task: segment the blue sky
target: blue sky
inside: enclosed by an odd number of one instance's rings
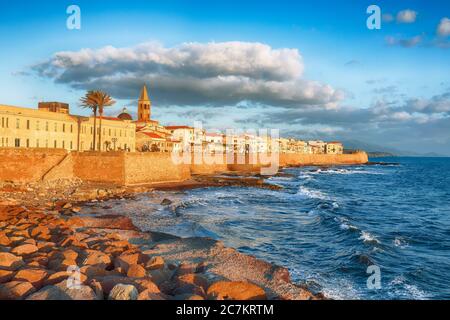
[[[450,3],[445,1],[313,1],[129,1],[4,1],[0,3],[2,49],[0,53],[0,103],[34,107],[39,100],[57,100],[70,102],[73,113],[85,113],[76,106],[80,96],[93,85],[101,86],[119,100],[114,112],[126,105],[133,111],[135,98],[139,93],[139,82],[148,82],[154,105],[154,117],[167,124],[203,120],[206,127],[278,127],[282,134],[306,138],[357,140],[408,150],[450,154],[449,104],[450,86],[449,34],[436,31],[443,18],[450,18]],[[78,69],[64,66],[56,71],[66,73],[64,79],[48,72],[57,52],[72,52],[69,58],[79,57],[82,49],[93,49],[91,56],[99,69],[109,67],[111,63],[102,65],[97,58],[103,52],[95,51],[107,46],[136,52],[157,50],[162,57],[211,52],[210,43],[225,44],[216,49],[227,48],[245,57],[240,66],[251,64],[252,54],[262,48],[240,44],[263,44],[270,49],[270,61],[252,70],[252,74],[226,74],[228,80],[240,79],[240,84],[257,80],[258,88],[245,91],[219,83],[213,87],[207,87],[204,75],[198,75],[198,64],[192,65],[192,75],[183,69],[157,74],[160,67],[131,72],[141,61],[132,66],[124,55],[113,61],[115,65],[126,66],[124,71],[108,74],[117,82],[105,77],[94,80],[91,72],[92,60],[83,66],[83,80]],[[384,15],[391,14],[392,22],[383,21],[381,30],[368,30],[366,26],[366,8],[371,4],[378,4]],[[290,63],[298,58],[301,70],[290,78],[281,80],[260,75],[275,65],[289,73]],[[66,7],[75,3],[81,8],[82,30],[67,30],[66,25]],[[222,79],[224,70],[230,67],[219,61],[210,69],[218,73],[208,77]],[[407,22],[397,19],[397,14],[405,10],[414,11],[416,18]],[[281,93],[270,89],[273,80],[289,88]],[[151,47],[136,49],[140,44],[157,42],[162,49]],[[198,98],[198,89],[211,90],[203,99]],[[296,49],[299,53],[291,52],[279,55],[277,50]],[[314,84],[315,96],[310,98],[307,88]],[[199,48],[183,47],[184,43],[199,43]],[[286,103],[286,96],[295,98]],[[208,102],[208,97],[218,103]]]

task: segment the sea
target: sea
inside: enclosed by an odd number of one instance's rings
[[[372,159],[379,164],[347,166],[285,168],[282,175],[269,178],[266,182],[284,187],[280,190],[234,187],[205,188],[182,191],[161,191],[142,195],[126,201],[110,200],[113,210],[130,216],[141,229],[169,233],[184,237],[209,237],[220,240],[243,253],[249,254],[289,269],[293,281],[307,285],[313,292],[321,292],[331,299],[450,299],[450,158],[406,158],[397,157]],[[172,205],[160,204],[163,198],[171,199]]]

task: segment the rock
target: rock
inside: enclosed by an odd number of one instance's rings
[[[82,223],[85,227],[96,228],[110,229],[131,230],[135,231],[139,230],[135,227],[130,218],[124,216],[116,215],[102,215],[104,216],[92,217],[76,217],[76,223]],[[71,220],[75,218],[69,219]]]
[[[145,268],[148,270],[154,270],[163,268],[165,264],[165,262],[163,258],[159,256],[155,256],[157,257],[152,257],[146,264]]]
[[[13,271],[18,269],[24,265],[25,264],[22,258],[10,253],[4,252],[0,252],[0,269],[8,270]]]
[[[168,300],[168,296],[162,293],[157,293],[153,292],[150,290],[143,290],[139,295],[137,300]]]
[[[28,255],[34,253],[38,251],[38,247],[36,245],[30,244],[26,244],[15,247],[11,251],[12,253],[18,255],[22,256],[23,255]]]
[[[31,237],[36,238],[40,240],[44,240],[46,241],[50,239],[51,237],[49,228],[45,226],[38,226],[31,231]]]
[[[213,284],[208,288],[207,293],[208,299],[221,300],[265,300],[266,296],[265,291],[261,288],[251,283],[242,281],[238,282],[228,281],[220,281]]]
[[[146,276],[146,272],[145,268],[140,265],[134,264],[128,267],[127,275],[128,277],[137,278],[142,278]]]
[[[170,205],[173,203],[170,199],[165,198],[165,199],[162,200],[161,205],[165,206]]]
[[[148,274],[152,280],[154,282],[158,285],[159,285],[164,282],[170,281],[171,280],[174,273],[174,272],[168,269],[169,268],[164,268],[162,269],[150,270],[149,269]]]
[[[149,260],[147,256],[142,254],[143,253],[136,253],[128,254],[126,253],[121,255],[114,260],[114,267],[119,268],[125,272],[128,272],[128,268],[132,265],[138,264],[145,263]]]
[[[11,240],[9,238],[4,232],[0,231],[0,246],[9,246],[11,244]]]
[[[48,278],[43,282],[43,286],[54,285],[62,282],[66,280],[71,276],[77,281],[79,280],[82,285],[87,279],[86,275],[80,272],[77,276],[72,272],[65,271],[61,271],[52,274],[48,276]]]
[[[203,276],[199,274],[186,274],[184,275],[178,276],[176,279],[177,286],[181,286],[187,284],[194,284],[194,285],[202,287],[205,291],[208,289],[209,285],[208,280]]]
[[[15,276],[13,280],[18,281],[25,281],[29,282],[37,289],[39,289],[42,285],[45,278],[47,278],[48,274],[47,270],[41,269],[33,269],[29,268],[31,269],[23,269],[18,271]]]
[[[12,271],[4,270],[0,270],[0,284],[3,283],[8,282],[13,278],[14,274],[14,272]]]
[[[151,279],[147,277],[147,278],[134,279],[134,283],[139,292],[145,291],[145,290],[156,293],[161,293],[160,289],[159,288]]]
[[[86,250],[87,255],[83,263],[84,266],[88,265],[91,266],[96,266],[104,268],[108,267],[111,263],[111,258],[107,255],[102,252],[95,250]]]
[[[136,288],[132,285],[122,284],[118,284],[114,286],[114,287],[110,292],[108,298],[108,300],[137,300],[138,296],[138,292]]]
[[[95,280],[97,280],[100,284],[105,295],[109,295],[110,291],[118,284],[129,284],[134,285],[135,283],[132,279],[127,277],[114,275],[107,275],[109,276],[100,277],[96,277]]]
[[[69,286],[68,281],[64,281],[54,285],[50,285],[45,287],[33,294],[28,297],[27,300],[98,300],[102,297],[97,296],[92,288],[88,286],[84,285]]]
[[[205,292],[203,288],[194,284],[190,284],[186,283],[178,287],[173,291],[173,295],[181,295],[186,294],[197,295],[203,297],[207,296],[206,295]]]
[[[81,211],[81,207],[74,207],[71,209],[73,211],[71,212],[78,213]]]
[[[188,274],[197,273],[200,271],[199,268],[199,264],[193,263],[181,263],[177,269],[176,272],[177,275],[181,275]]]
[[[28,295],[34,292],[36,290],[35,289],[31,283],[23,281],[14,281],[6,283],[0,285],[0,300],[22,300]]]

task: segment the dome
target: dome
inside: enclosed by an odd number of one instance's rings
[[[131,120],[129,121],[133,120],[131,115],[128,113],[126,108],[124,108],[121,114],[118,115],[118,118],[122,120]]]

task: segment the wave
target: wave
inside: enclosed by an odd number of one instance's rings
[[[393,241],[394,246],[397,247],[401,248],[401,249],[405,248],[409,246],[409,244],[404,238],[400,237],[395,237],[395,239]]]
[[[339,168],[332,168],[328,169],[319,169],[312,171],[309,172],[309,174],[314,174],[312,175],[321,174],[333,174],[348,175],[356,174],[377,175],[384,175],[387,173],[382,172],[363,170],[362,170],[358,168],[351,169]]]
[[[297,195],[299,195],[303,196],[307,198],[316,199],[327,200],[331,200],[331,197],[324,193],[318,190],[311,189],[304,186],[300,186],[298,190]]]
[[[416,286],[408,283],[404,276],[400,275],[393,279],[388,285],[389,289],[388,294],[396,298],[401,297],[408,299],[419,300],[424,300],[429,298],[429,295],[424,291],[420,289]]]
[[[380,241],[373,235],[368,232],[364,231],[361,231],[361,235],[359,238],[361,241],[362,239],[364,243],[369,244],[380,244]]]

